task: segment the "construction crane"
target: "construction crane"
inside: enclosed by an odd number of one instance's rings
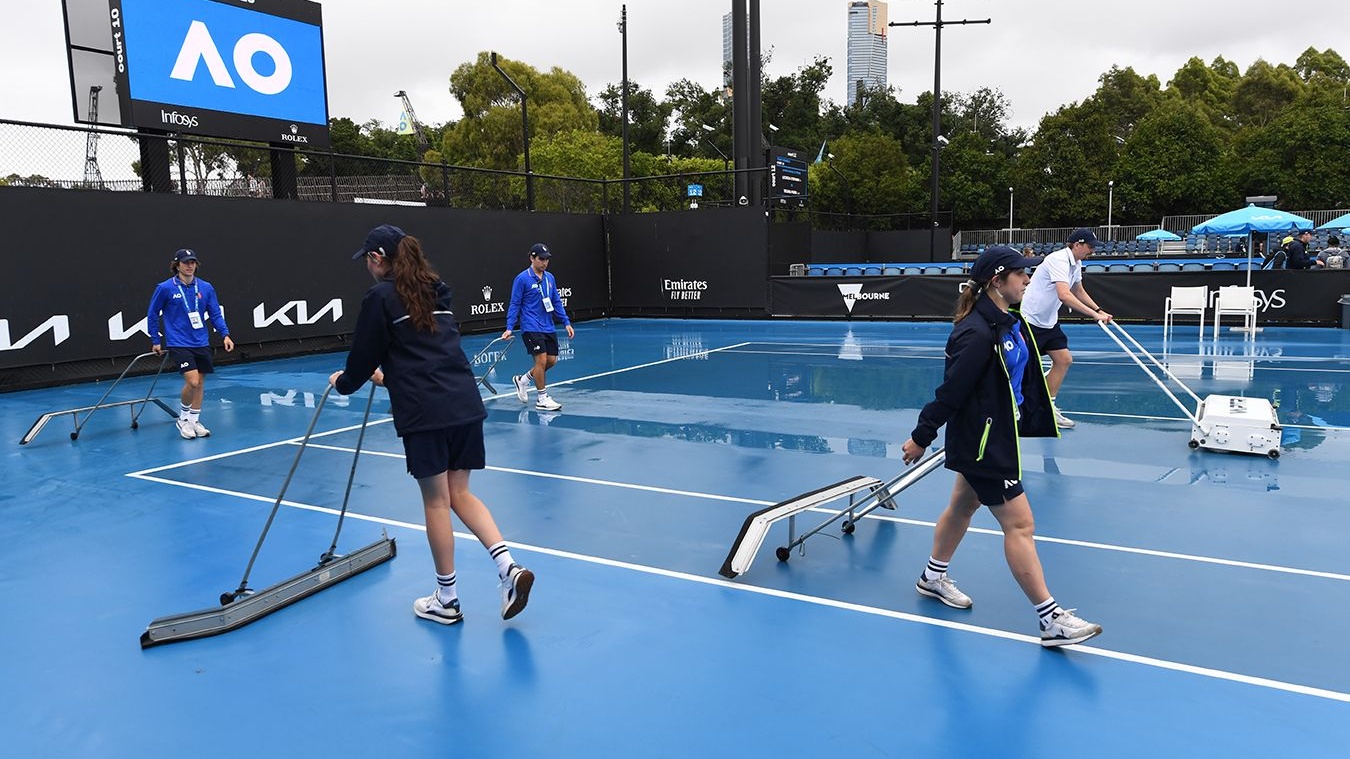
[[[406,116],[416,136],[420,150],[420,154],[425,154],[429,147],[429,143],[422,126],[416,115],[407,93],[401,90],[394,95],[401,99]]]
[[[86,187],[102,188],[103,182],[97,156],[99,139],[100,134],[92,127],[87,136],[84,181]],[[98,122],[98,105],[99,93],[103,87],[95,85],[90,87],[89,103],[87,116],[90,123],[96,128]]]

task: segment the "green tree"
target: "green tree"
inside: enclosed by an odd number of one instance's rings
[[[1295,71],[1286,65],[1272,66],[1263,60],[1257,60],[1245,73],[1235,89],[1233,106],[1238,124],[1244,126],[1264,126],[1268,124],[1295,101],[1304,89],[1304,84]]]
[[[1215,126],[1231,128],[1235,126],[1232,107],[1233,99],[1240,77],[1237,67],[1220,56],[1215,58],[1212,64],[1207,65],[1197,57],[1190,58],[1175,74],[1164,92],[1166,98],[1182,100],[1196,107],[1199,113]]]
[[[1344,169],[1344,157],[1350,154],[1350,113],[1339,100],[1326,94],[1309,93],[1279,117],[1264,127],[1247,130],[1240,137],[1230,171],[1237,176],[1240,195],[1273,194],[1278,196],[1282,207],[1292,209],[1342,208],[1350,204],[1350,181]]]
[[[629,128],[630,150],[640,150],[654,155],[667,152],[666,144],[667,127],[674,105],[668,102],[659,101],[649,89],[642,89],[636,82],[629,81]],[[623,123],[621,116],[622,106],[622,83],[609,85],[598,95],[601,105],[598,112],[599,130],[603,134],[621,138]]]
[[[672,120],[670,131],[671,151],[674,155],[690,155],[708,158],[720,158],[713,144],[729,157],[732,153],[732,120],[731,101],[723,97],[720,91],[708,91],[696,82],[685,79],[672,83],[667,87],[664,104],[671,108]],[[711,132],[701,129],[705,124],[713,128]]]
[[[828,58],[818,57],[791,75],[765,80],[762,85],[762,102],[763,120],[766,136],[772,145],[802,149],[818,145],[824,136],[821,129],[821,117],[823,106],[821,94],[832,72]],[[770,124],[778,128],[778,132],[770,133]]]
[[[879,131],[843,135],[831,142],[828,149],[835,156],[831,159],[834,169],[824,165],[813,165],[808,172],[809,191],[814,211],[841,212],[848,210],[857,215],[888,215],[923,210],[925,194],[920,177],[911,167],[900,144],[892,137]]]
[[[1225,170],[1228,143],[1223,132],[1202,115],[1203,105],[1177,99],[1170,100],[1141,121],[1123,152],[1115,182],[1115,196],[1121,222],[1154,222],[1166,215],[1194,213],[1196,209],[1225,208],[1233,204],[1234,185]]]
[[[462,107],[464,117],[445,131],[440,151],[452,164],[518,171],[521,167],[524,144],[519,100],[515,90],[492,68],[489,52],[480,52],[474,62],[461,64],[450,77],[450,91]],[[544,73],[525,63],[498,57],[498,64],[526,93],[532,139],[575,130],[598,131],[598,116],[586,97],[584,85],[575,75],[556,67]]]

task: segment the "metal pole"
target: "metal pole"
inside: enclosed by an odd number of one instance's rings
[[[1013,215],[1014,188],[1009,185],[1009,212],[1008,235],[1008,243],[1010,247],[1012,245]]]
[[[491,52],[491,65],[519,95],[521,103],[524,162],[524,168],[526,176],[527,210],[534,211],[534,191],[530,157],[530,141],[528,115],[526,93],[497,65],[497,52]]]
[[[940,79],[942,12],[942,0],[936,0],[934,85],[933,92],[932,125],[931,202],[930,251],[930,261],[936,261],[936,230],[938,225],[939,195],[940,145],[938,139],[940,135],[941,98]]]
[[[622,209],[624,214],[631,213],[630,186],[630,150],[629,127],[629,90],[627,42],[626,5],[621,6],[621,19],[618,26],[622,37],[622,92],[621,99],[622,118],[623,204]]]
[[[733,165],[736,170],[734,177],[735,196],[748,196],[747,177],[743,170],[749,168],[749,156],[751,151],[750,118],[750,96],[748,48],[748,17],[746,0],[732,0],[733,97]],[[733,202],[737,202],[739,198],[733,198]]]
[[[1113,199],[1113,180],[1108,180],[1108,209],[1107,232],[1108,240],[1113,240],[1112,223]]]

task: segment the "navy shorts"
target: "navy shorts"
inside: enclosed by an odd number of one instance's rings
[[[961,473],[961,475],[976,493],[981,504],[988,506],[1000,506],[1025,492],[1021,480],[1006,480],[1001,478],[973,476],[968,474]]]
[[[527,332],[521,332],[522,342],[530,356],[534,356],[542,353],[551,356],[559,356],[559,347],[556,332]]]
[[[208,347],[176,347],[170,346],[168,350],[169,362],[181,373],[195,370],[203,374],[213,373],[212,350]]]
[[[402,437],[408,473],[417,479],[422,479],[453,470],[485,469],[485,452],[482,420],[473,423],[440,429],[410,433]]]
[[[1042,354],[1055,350],[1068,349],[1068,339],[1057,322],[1055,325],[1049,328],[1043,328],[1029,324],[1039,350]]]

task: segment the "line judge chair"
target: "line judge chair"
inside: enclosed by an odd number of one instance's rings
[[[1170,295],[1165,298],[1164,325],[1164,338],[1165,342],[1170,333],[1174,316],[1180,315],[1195,316],[1199,317],[1200,340],[1203,336],[1209,293],[1209,288],[1205,285],[1199,286],[1172,286]]]
[[[1218,289],[1214,313],[1214,339],[1218,337],[1220,320],[1221,316],[1241,316],[1243,320],[1243,328],[1250,334],[1254,334],[1258,304],[1255,295],[1255,288],[1250,286],[1223,286]]]

